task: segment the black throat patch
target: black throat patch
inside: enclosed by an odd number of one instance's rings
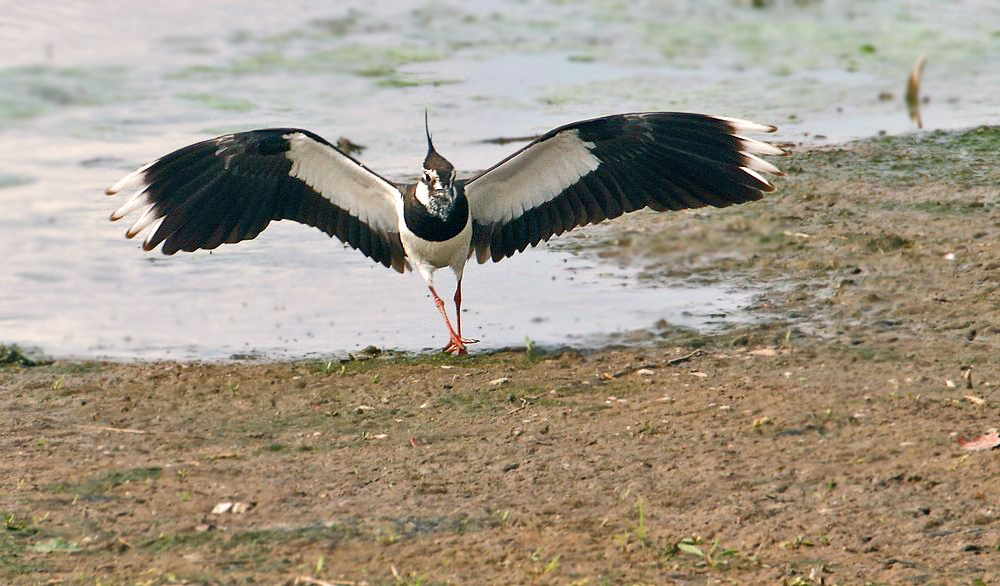
[[[462,184],[455,184],[456,198],[443,210],[443,214],[430,212],[415,196],[415,185],[409,186],[404,195],[404,221],[409,230],[421,239],[434,242],[442,242],[455,237],[465,228],[469,220],[469,208]]]

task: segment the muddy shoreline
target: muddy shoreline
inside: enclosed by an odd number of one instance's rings
[[[749,206],[674,214],[634,214],[612,225],[593,254],[644,267],[643,278],[726,284],[760,291],[748,322],[711,335],[668,326],[634,333],[644,344],[592,351],[525,349],[453,358],[434,355],[379,357],[368,360],[225,364],[68,362],[1,368],[0,509],[7,524],[0,541],[0,582],[15,584],[291,584],[296,583],[377,584],[1000,583],[1000,451],[964,452],[955,440],[1000,426],[1000,305],[995,284],[1000,276],[1000,170],[992,162],[1000,148],[1000,129],[980,128],[964,132],[888,137],[814,150],[794,149],[777,194]]]

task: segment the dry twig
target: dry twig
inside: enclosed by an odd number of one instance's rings
[[[79,428],[88,430],[114,432],[119,433],[142,434],[148,433],[147,431],[127,428],[118,428],[106,426],[84,425],[78,425]]]
[[[667,360],[666,364],[671,366],[685,362],[695,357],[703,355],[704,351],[700,349],[696,349],[688,354],[683,356]]]
[[[299,576],[291,582],[291,586],[307,585],[314,586],[361,586],[364,582],[349,581],[335,580],[331,581],[321,580],[306,576]]]

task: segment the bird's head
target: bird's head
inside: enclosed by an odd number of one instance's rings
[[[427,194],[432,198],[445,198],[450,200],[454,198],[454,183],[456,172],[453,165],[438,153],[436,151],[433,145],[427,124],[426,111],[425,114],[425,128],[428,147],[428,151],[423,164],[423,172],[420,181],[427,189]]]
[[[432,151],[428,155],[425,159],[423,166],[423,173],[420,181],[426,186],[428,194],[432,197],[445,197],[449,198],[453,197],[454,183],[456,173],[453,165],[437,153]]]

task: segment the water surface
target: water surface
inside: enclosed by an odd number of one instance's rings
[[[368,147],[360,157],[372,168],[393,179],[411,178],[424,155],[423,110],[428,108],[437,147],[467,173],[488,167],[518,146],[481,143],[485,138],[534,134],[576,119],[623,111],[676,109],[718,113],[778,124],[780,141],[832,142],[873,135],[914,131],[901,99],[906,75],[919,54],[929,56],[923,84],[923,121],[930,130],[999,122],[1000,113],[1000,5],[983,1],[897,3],[780,1],[758,9],[744,2],[444,2],[404,5],[386,1],[322,3],[219,0],[171,3],[6,1],[0,17],[0,342],[37,346],[53,356],[210,359],[248,352],[274,357],[346,352],[372,344],[408,350],[444,345],[443,329],[418,276],[394,274],[311,229],[280,222],[252,242],[168,258],[143,252],[105,218],[120,202],[101,195],[103,188],[131,169],[173,149],[220,133],[266,126],[304,126],[332,140],[345,136]],[[525,342],[588,345],[608,333],[647,327],[660,320],[693,327],[719,327],[718,314],[734,320],[753,294],[723,286],[713,289],[643,285],[633,269],[608,266],[594,257],[539,249],[492,266],[469,266],[465,286],[467,332],[489,349]],[[439,292],[450,298],[452,281],[442,272]]]

